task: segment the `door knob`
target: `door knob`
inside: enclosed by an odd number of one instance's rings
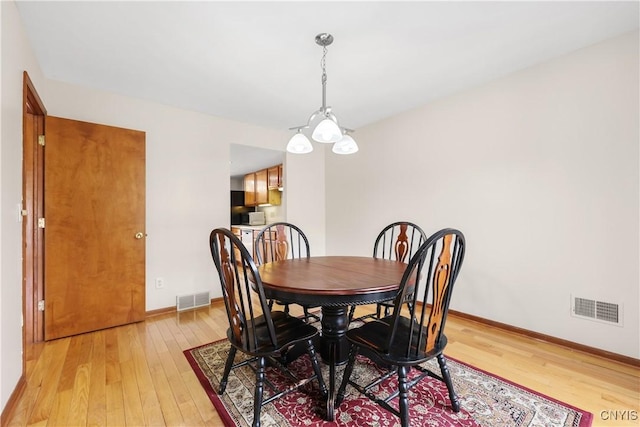
[[[144,236],[145,235],[141,232],[139,232],[135,234],[135,238],[138,239],[142,239]]]

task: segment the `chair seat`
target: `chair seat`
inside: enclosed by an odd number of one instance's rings
[[[282,345],[278,348],[274,348],[269,336],[268,328],[264,316],[256,317],[255,335],[250,331],[249,339],[238,342],[234,339],[233,334],[230,328],[227,331],[227,336],[231,344],[247,354],[255,355],[278,354],[295,343],[307,340],[315,336],[319,332],[316,328],[306,323],[300,319],[289,315],[281,311],[272,311],[271,314],[276,335],[277,342]],[[258,346],[254,348],[254,335],[257,339]]]
[[[418,337],[422,338],[422,344],[426,336],[426,330],[419,331],[417,327],[413,327],[413,334],[410,334],[410,320],[401,316],[397,319],[399,323],[394,341],[389,347],[389,334],[390,326],[393,316],[389,316],[382,319],[368,322],[357,328],[347,331],[347,337],[353,344],[373,351],[383,363],[391,365],[414,365],[430,359],[441,353],[446,346],[447,342],[447,337],[443,333],[440,340],[431,351],[427,352],[417,349]],[[409,347],[410,338],[412,342]]]

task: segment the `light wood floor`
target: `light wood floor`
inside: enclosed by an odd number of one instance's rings
[[[116,426],[176,426],[221,425],[221,421],[182,353],[186,349],[224,338],[227,322],[222,303],[215,303],[210,307],[187,312],[158,315],[143,322],[35,345],[27,349],[27,387],[8,419],[8,425],[69,426],[101,425]],[[446,330],[449,341],[447,355],[593,413],[595,426],[639,426],[640,420],[628,420],[632,410],[640,417],[640,374],[637,368],[528,338],[449,315]],[[366,314],[368,307],[358,308],[356,315]]]

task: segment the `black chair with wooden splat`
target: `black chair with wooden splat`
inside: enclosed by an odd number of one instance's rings
[[[253,427],[260,426],[260,415],[262,406],[316,379],[323,397],[327,397],[327,389],[323,380],[313,342],[318,333],[316,328],[295,317],[281,311],[271,311],[265,296],[262,282],[254,262],[244,245],[230,230],[219,228],[213,230],[210,235],[210,249],[219,277],[229,323],[227,337],[231,345],[218,392],[224,394],[231,370],[241,366],[250,366],[256,372],[256,383],[254,393],[254,408]],[[280,363],[284,353],[295,344],[305,344],[315,375],[303,379],[297,378],[287,367]],[[267,361],[284,372],[291,380],[291,387],[285,390],[276,390],[274,385],[266,378],[266,369]],[[251,358],[233,364],[237,351],[244,353]],[[272,390],[265,399],[265,386]]]
[[[306,236],[300,228],[293,224],[285,222],[277,222],[264,227],[258,234],[255,241],[255,250],[257,265],[288,259],[310,258],[310,248],[308,240]],[[303,305],[304,317],[305,321],[319,321],[320,317],[314,314],[309,311],[309,306]],[[283,302],[277,301],[275,302],[284,307],[285,312],[289,313],[289,304]],[[269,306],[273,307],[274,300],[269,300]]]
[[[446,383],[453,412],[458,412],[460,408],[443,352],[447,344],[447,337],[443,334],[453,288],[463,262],[465,250],[465,238],[459,230],[443,229],[429,237],[410,260],[402,279],[399,290],[394,300],[393,314],[380,320],[371,321],[348,331],[346,335],[351,347],[342,382],[337,394],[336,408],[344,398],[347,385],[351,385],[359,392],[400,418],[402,427],[409,426],[409,389],[428,376]],[[359,353],[384,366],[392,367],[384,375],[366,385],[359,384],[350,378]],[[397,375],[397,391],[387,396],[376,396],[377,386],[383,381],[388,380]],[[440,374],[426,368],[422,363],[437,357]],[[415,378],[409,379],[409,373],[412,368],[421,371]],[[388,403],[398,396],[398,409]]]
[[[427,236],[423,230],[417,225],[413,223],[405,221],[400,221],[387,225],[378,235],[374,244],[373,257],[398,261],[407,263],[416,252],[419,247],[426,241]],[[393,307],[393,301],[390,300],[377,303],[375,316],[379,319],[389,315],[390,311]],[[352,306],[349,315],[349,319],[352,320],[356,306]],[[361,320],[374,317],[372,313],[358,318]],[[410,292],[406,297],[411,298]]]

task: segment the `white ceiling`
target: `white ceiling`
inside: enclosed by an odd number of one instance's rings
[[[330,2],[193,2],[189,1],[87,2],[17,1],[18,9],[41,68],[47,78],[136,97],[249,123],[281,129],[305,124],[309,115],[321,105],[321,49],[313,38],[321,32],[331,33],[336,39],[327,52],[327,101],[344,126],[354,129],[549,59],[638,28],[639,3],[610,1],[462,2]]]

